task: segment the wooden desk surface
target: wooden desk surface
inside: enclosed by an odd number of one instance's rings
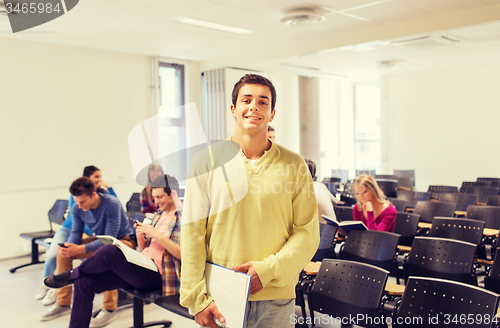
[[[385,290],[386,293],[390,295],[399,296],[403,294],[405,286],[403,285],[399,285],[392,283],[386,283]],[[305,273],[309,275],[317,275],[318,272],[321,265],[321,262],[309,262],[304,269]]]
[[[310,262],[305,266],[304,270],[306,274],[311,275],[315,275],[318,273],[321,263],[322,262]]]
[[[385,288],[385,292],[390,295],[396,296],[400,296],[403,295],[405,288],[405,286],[387,282]]]
[[[431,229],[432,227],[432,223],[423,222],[419,222],[418,225],[419,228],[424,229]]]
[[[483,232],[483,236],[488,237],[492,237],[497,236],[497,238],[499,234],[499,230],[497,229],[484,228]],[[419,228],[424,229],[431,229],[432,227],[432,223],[423,222],[419,222],[418,225]]]

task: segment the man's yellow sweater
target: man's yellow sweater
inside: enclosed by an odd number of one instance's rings
[[[220,154],[237,153],[234,149],[227,149],[234,146],[230,142],[208,149],[204,160],[202,155],[192,167],[186,189],[181,230],[181,253],[182,259],[180,300],[182,305],[190,309],[193,314],[200,312],[209,305],[212,300],[207,294],[204,273],[206,261],[230,268],[251,261],[264,288],[250,297],[250,301],[288,299],[295,297],[295,287],[299,273],[313,256],[319,244],[319,229],[316,200],[310,173],[302,157],[274,143],[253,168],[241,150],[227,164]]]

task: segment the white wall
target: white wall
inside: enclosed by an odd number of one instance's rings
[[[148,117],[151,109],[150,88],[150,58],[145,56],[13,40],[2,38],[0,42],[0,154],[0,238],[5,246],[0,248],[0,259],[29,253],[28,242],[18,237],[21,232],[45,230],[48,226],[47,212],[57,198],[69,199],[68,185],[81,174],[84,166],[92,164],[102,169],[104,179],[111,183],[124,205],[133,191],[139,191],[143,188],[135,183],[129,157],[127,136],[131,129]]]
[[[428,185],[449,185],[460,186],[462,181],[475,181],[477,177],[500,177],[498,142],[498,133],[500,118],[500,99],[499,95],[500,75],[500,63],[493,65],[481,65],[416,72],[386,76],[382,80],[384,134],[387,165],[387,169],[416,169],[416,188],[426,192]]]

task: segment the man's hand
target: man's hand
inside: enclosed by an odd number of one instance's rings
[[[141,223],[136,221],[135,225],[136,231],[137,236],[144,235],[149,238],[153,238],[158,239],[158,235],[160,235],[160,234],[153,226],[146,224]]]
[[[85,254],[86,252],[85,245],[78,245],[71,243],[66,242],[64,243],[65,247],[58,246],[58,253],[62,256],[68,258],[81,254]]]
[[[263,289],[263,287],[259,277],[254,268],[251,262],[248,262],[241,265],[232,267],[232,270],[240,272],[246,273],[252,276],[252,278],[250,290],[250,294],[255,294],[261,290]]]
[[[196,323],[203,327],[218,328],[217,324],[214,322],[213,317],[214,316],[218,319],[220,323],[224,323],[225,321],[224,317],[223,316],[219,311],[214,301],[212,301],[206,308],[195,315],[195,319]]]

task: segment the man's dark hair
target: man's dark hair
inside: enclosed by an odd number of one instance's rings
[[[269,125],[268,126],[268,132],[271,131],[275,131],[275,129]]]
[[[94,183],[87,177],[81,177],[77,179],[71,184],[71,185],[69,189],[70,193],[74,196],[80,196],[84,194],[91,196],[96,190]]]
[[[167,194],[169,196],[171,195],[171,191],[174,190],[179,194],[180,193],[179,186],[177,179],[175,177],[164,174],[166,175],[161,175],[155,178],[151,183],[151,188],[163,188],[164,190]]]
[[[90,177],[94,172],[99,171],[100,171],[100,169],[93,165],[89,165],[91,166],[87,166],[84,168],[83,175],[85,177]]]
[[[276,101],[276,91],[274,86],[270,80],[260,75],[254,74],[246,74],[235,84],[232,93],[232,105],[236,106],[238,95],[241,87],[247,84],[254,84],[261,85],[269,87],[271,94],[271,109],[274,110]]]
[[[312,160],[306,159],[305,160],[308,167],[312,177],[315,182],[316,179],[316,167],[315,163]]]

